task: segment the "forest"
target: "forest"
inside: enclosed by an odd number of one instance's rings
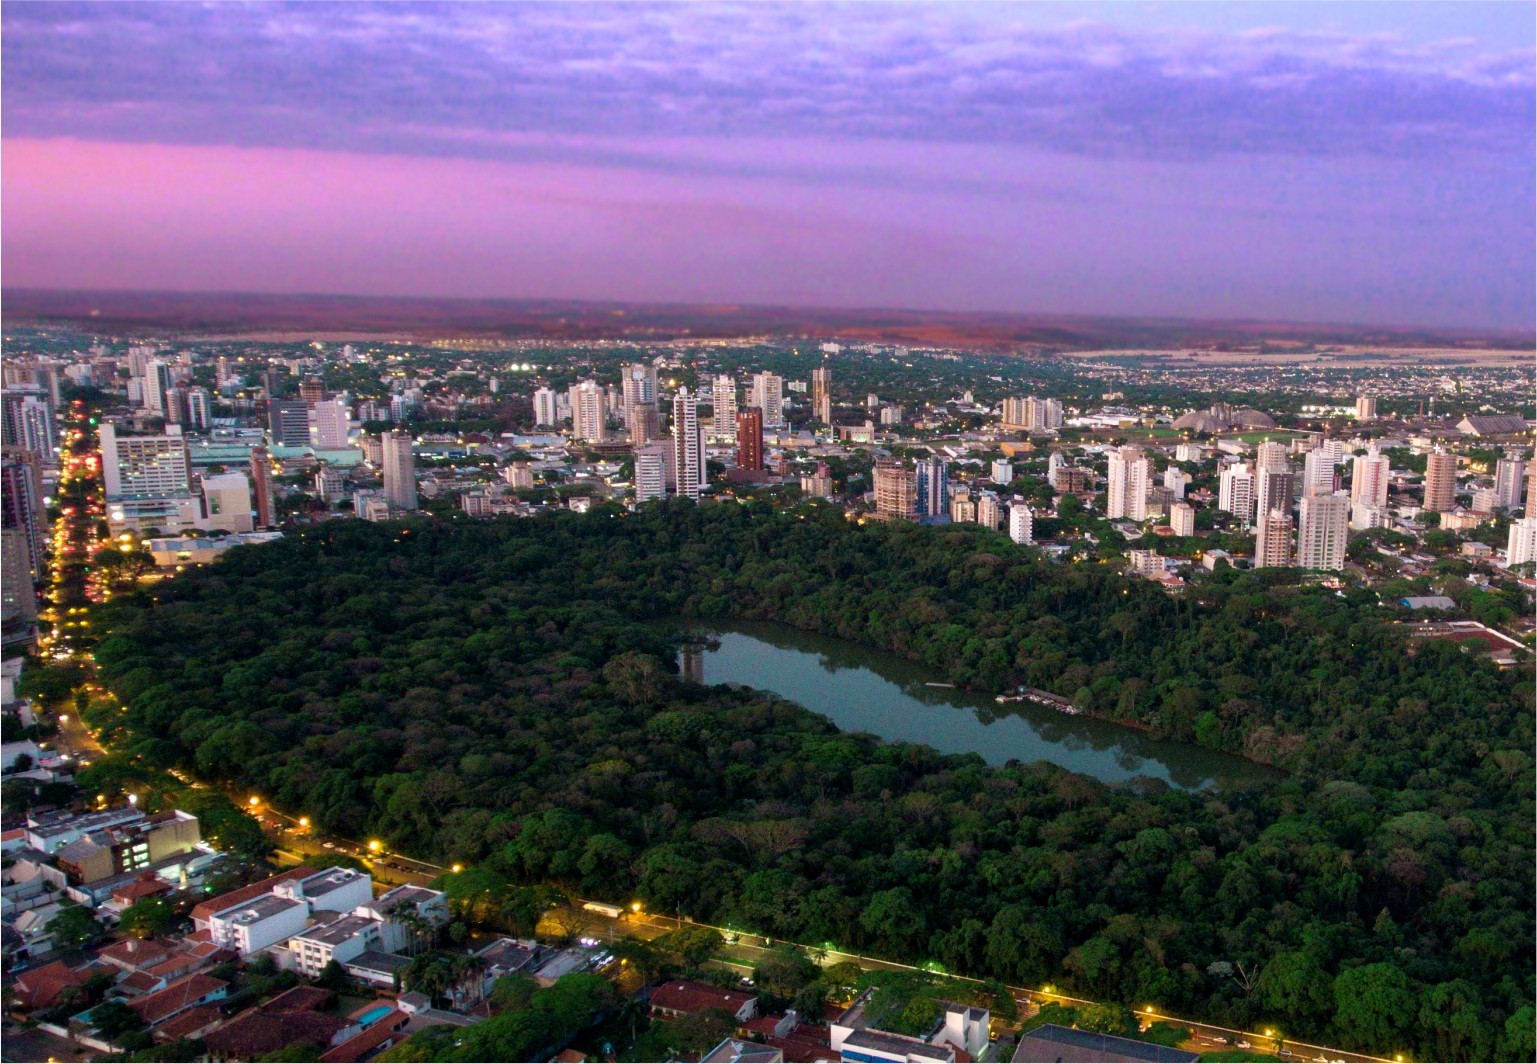
[[[1446,1060],[1533,1058],[1533,694],[1529,670],[1504,671],[1446,641],[1412,643],[1371,593],[1300,585],[1290,571],[1226,572],[1178,598],[1098,564],[1057,564],[980,527],[856,524],[834,507],[671,503],[480,523],[328,521],[115,600],[103,609],[97,665],[124,708],[91,710],[119,755],[241,786],[342,835],[383,838],[401,852],[472,866],[515,886],[545,885],[805,942],[821,942],[1023,985],[1057,984],[1087,996],[1358,1049]],[[1106,716],[1281,767],[1282,781],[1254,791],[1183,792],[1146,779],[1113,788],[1043,763],[988,768],[981,759],[839,732],[824,718],[763,693],[684,682],[672,663],[687,619],[771,619],[901,653],[976,688],[1046,687]]]

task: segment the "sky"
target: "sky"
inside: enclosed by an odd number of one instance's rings
[[[887,307],[1530,329],[1536,312],[1537,6],[1521,3],[668,4],[7,3],[0,10],[0,270],[6,287],[200,290]]]

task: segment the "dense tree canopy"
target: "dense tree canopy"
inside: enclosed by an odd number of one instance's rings
[[[232,550],[221,563],[113,602],[97,662],[127,709],[108,722],[149,761],[247,787],[328,829],[489,872],[461,900],[490,922],[520,927],[536,909],[522,889],[542,885],[780,936],[940,963],[954,972],[1071,986],[1085,995],[1244,1025],[1275,1021],[1296,1038],[1331,1039],[1369,1051],[1469,1058],[1529,1054],[1532,990],[1532,693],[1529,679],[1438,641],[1412,646],[1369,595],[1295,586],[1296,574],[1230,573],[1181,599],[1097,565],[1056,565],[983,529],[858,525],[818,503],[788,514],[764,506],[675,504],[474,524],[330,522],[272,545]],[[672,666],[679,618],[766,618],[896,651],[977,688],[1035,685],[1081,700],[1102,714],[1282,766],[1287,777],[1260,791],[1193,794],[1145,784],[1112,789],[1045,764],[987,768],[980,759],[838,732],[823,718],[764,694],[681,682]],[[554,1028],[505,1033],[535,1042]]]

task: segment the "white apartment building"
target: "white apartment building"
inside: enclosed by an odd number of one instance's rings
[[[1306,495],[1301,499],[1300,509],[1296,565],[1300,568],[1325,571],[1338,571],[1344,568],[1351,504],[1346,497],[1332,495]]]
[[[1140,448],[1125,445],[1109,454],[1107,515],[1110,519],[1127,518],[1136,521],[1146,520],[1147,514],[1147,501],[1150,473],[1150,462]]]
[[[1009,535],[1014,544],[1027,545],[1033,544],[1033,515],[1029,506],[1022,502],[1015,502],[1009,509]]]
[[[1245,462],[1232,464],[1219,475],[1219,492],[1218,509],[1231,513],[1239,520],[1241,527],[1248,528],[1252,526],[1255,510],[1256,492],[1255,477]]]

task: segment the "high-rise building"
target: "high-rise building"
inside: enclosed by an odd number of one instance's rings
[[[168,399],[167,394],[173,385],[169,364],[158,359],[145,363],[143,402],[147,410],[153,414],[166,418],[168,409]]]
[[[1272,441],[1267,441],[1258,445],[1255,467],[1257,470],[1274,469],[1284,470],[1288,468],[1288,446],[1284,443]]]
[[[1009,535],[1014,544],[1027,545],[1033,544],[1033,515],[1029,506],[1023,501],[1016,499],[1010,507],[1009,512]]]
[[[640,447],[659,435],[657,374],[654,364],[638,362],[625,364],[622,368],[620,381],[622,414],[633,445]]]
[[[736,460],[738,469],[749,471],[760,471],[764,469],[764,450],[762,412],[753,406],[740,411],[735,415],[736,423]]]
[[[5,644],[30,638],[33,624],[37,616],[37,603],[33,572],[30,567],[29,550],[26,535],[19,529],[4,526],[0,531],[0,626]]]
[[[569,391],[572,414],[572,435],[574,439],[597,443],[606,440],[606,402],[603,388],[596,381],[588,380],[572,386]]]
[[[325,391],[322,379],[315,377],[306,377],[301,381],[299,389],[300,400],[308,404],[314,404],[322,402],[325,397]]]
[[[1048,458],[1046,479],[1053,489],[1057,489],[1057,472],[1066,465],[1066,459],[1060,451],[1052,451]]]
[[[1537,561],[1537,516],[1526,516],[1513,521],[1510,527],[1507,548],[1507,562],[1511,565],[1520,565]]]
[[[106,420],[98,427],[105,493],[107,500],[136,499],[159,499],[191,496],[191,464],[186,441],[179,426],[168,426],[164,435],[119,436],[117,424]]]
[[[236,471],[214,476],[204,476],[201,480],[204,516],[209,529],[238,533],[254,531],[250,481],[243,473]]]
[[[310,409],[310,417],[312,432],[312,445],[319,450],[339,450],[349,448],[350,413],[347,403],[342,397],[314,401]]]
[[[1327,495],[1304,495],[1300,501],[1298,540],[1296,564],[1299,568],[1324,571],[1335,571],[1343,569],[1347,542],[1350,501],[1343,496]]]
[[[1302,495],[1330,495],[1337,489],[1336,460],[1329,450],[1321,446],[1305,453]]]
[[[46,397],[40,393],[14,389],[6,391],[0,401],[3,406],[3,433],[0,438],[4,445],[20,447],[35,454],[46,463],[55,456],[56,435],[52,409]]]
[[[1023,398],[1011,397],[1004,400],[1002,408],[1003,429],[1037,432],[1050,431],[1061,427],[1063,420],[1063,410],[1061,402],[1055,399],[1042,399],[1032,396]]]
[[[998,531],[1005,514],[1005,508],[1001,503],[997,495],[990,491],[983,491],[978,495],[976,519],[977,523],[993,531]]]
[[[931,518],[947,514],[949,505],[948,480],[948,463],[938,456],[918,460],[916,464],[916,515],[921,518]]]
[[[1239,462],[1230,466],[1219,475],[1219,490],[1218,509],[1231,513],[1238,518],[1241,527],[1246,529],[1252,526],[1254,518],[1255,493],[1255,477],[1244,462]]]
[[[668,445],[664,443],[653,443],[640,448],[635,452],[634,463],[635,472],[634,479],[635,499],[637,503],[664,498],[667,493],[667,455]]]
[[[918,482],[917,474],[906,467],[900,459],[885,458],[876,460],[873,471],[877,513],[886,517],[912,520],[916,515]]]
[[[535,486],[531,462],[525,461],[511,461],[503,470],[503,477],[510,486],[515,489],[531,489]]]
[[[813,474],[800,476],[800,485],[802,494],[808,497],[814,497],[831,499],[833,490],[832,479],[829,467],[825,462],[819,462]]]
[[[729,375],[716,375],[712,382],[712,435],[719,439],[733,438],[739,430],[737,389],[735,378]],[[759,424],[761,436],[762,413],[759,409]]]
[[[301,401],[283,400],[270,400],[268,404],[269,434],[273,445],[302,448],[310,445],[310,426],[308,405]]]
[[[211,426],[211,405],[209,391],[199,386],[194,386],[186,390],[186,402],[188,414],[187,427],[194,432],[207,432]]]
[[[1390,475],[1390,459],[1381,453],[1377,444],[1373,443],[1368,446],[1368,453],[1354,457],[1352,465],[1351,503],[1363,503],[1377,507],[1384,507],[1387,501]]]
[[[1499,505],[1505,508],[1508,512],[1516,510],[1522,506],[1524,481],[1526,462],[1521,458],[1504,458],[1497,461],[1494,487]]]
[[[554,426],[560,424],[560,420],[557,407],[557,392],[549,387],[541,387],[534,392],[533,403],[536,426]]]
[[[1270,511],[1278,509],[1290,514],[1295,493],[1295,474],[1283,464],[1280,468],[1263,467],[1255,472],[1255,511],[1257,520]]]
[[[1377,418],[1377,397],[1361,395],[1356,399],[1355,408],[1355,416],[1359,421],[1373,420]]]
[[[250,467],[255,509],[255,525],[259,530],[275,525],[275,513],[274,496],[271,475],[271,461],[267,448],[263,446],[256,446],[251,449]]]
[[[1187,489],[1191,481],[1191,477],[1176,466],[1172,465],[1165,470],[1163,477],[1163,485],[1171,491],[1174,499],[1179,500],[1184,498]]]
[[[697,500],[707,481],[707,471],[703,435],[698,416],[697,397],[682,387],[673,399],[673,428],[674,456],[678,496]]]
[[[991,465],[991,479],[994,484],[1002,486],[1012,483],[1014,476],[1012,463],[1005,459],[995,459]]]
[[[1134,521],[1146,520],[1147,515],[1147,502],[1150,474],[1150,462],[1141,449],[1133,446],[1124,446],[1110,453],[1108,467],[1107,516],[1111,519],[1128,518]]]
[[[383,476],[385,497],[391,506],[400,510],[414,510],[418,507],[414,468],[413,440],[409,433],[396,429],[383,436]]]
[[[752,377],[748,405],[756,407],[763,411],[763,421],[766,429],[776,429],[784,427],[783,410],[783,379],[772,373],[764,372],[756,374]]]
[[[1457,457],[1437,446],[1427,457],[1423,506],[1424,510],[1444,513],[1454,510],[1457,473]]]
[[[1171,504],[1169,516],[1170,526],[1175,535],[1182,536],[1193,536],[1195,532],[1194,509],[1189,503],[1181,501]]]
[[[2,446],[0,450],[0,527],[18,533],[24,542],[29,591],[32,582],[40,578],[46,543],[46,522],[42,491],[42,471],[39,457],[33,452],[14,446]]]
[[[1291,564],[1293,524],[1290,509],[1275,508],[1263,512],[1256,525],[1256,545],[1254,561],[1254,568],[1271,567],[1286,567]]]
[[[831,376],[831,369],[824,365],[812,370],[812,405],[813,417],[825,425],[832,425]]]

